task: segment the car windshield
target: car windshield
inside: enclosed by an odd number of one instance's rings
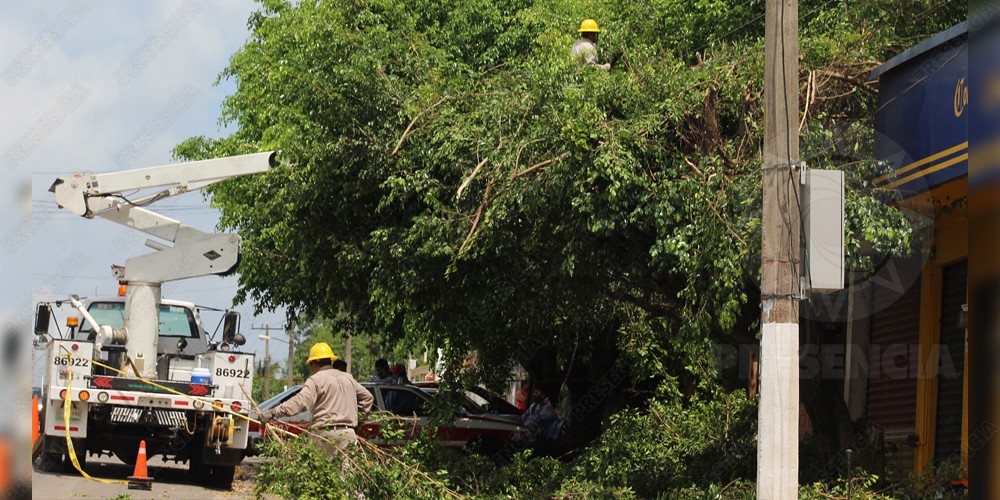
[[[479,404],[476,400],[471,397],[476,395],[470,392],[466,392],[461,405],[465,412],[469,414],[480,414],[487,413],[486,406]],[[421,387],[421,390],[432,397],[433,397],[438,393],[438,389],[435,387]]]
[[[297,385],[274,396],[257,405],[263,409],[267,409],[277,405],[295,394],[301,389],[302,385]]]
[[[481,409],[485,409],[489,406],[489,402],[485,399],[477,394],[471,391],[466,391],[465,394],[468,399],[472,401],[475,405]]]
[[[197,338],[199,331],[192,311],[182,306],[161,304],[159,310],[159,335],[165,337],[176,337]],[[99,324],[109,326],[114,329],[121,329],[124,325],[124,302],[96,302],[89,305],[88,311]],[[81,332],[90,332],[92,328],[88,321],[84,321]]]

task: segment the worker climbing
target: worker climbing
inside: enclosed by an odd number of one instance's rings
[[[571,50],[572,57],[578,61],[581,65],[585,64],[606,71],[610,71],[617,58],[615,56],[611,62],[602,64],[598,62],[597,43],[600,30],[594,19],[585,19],[577,31],[581,33],[581,37],[573,46]]]

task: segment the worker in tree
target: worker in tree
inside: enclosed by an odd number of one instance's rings
[[[374,401],[372,395],[348,373],[333,369],[332,364],[337,358],[328,344],[320,341],[312,347],[307,361],[314,372],[306,381],[301,391],[289,400],[274,408],[261,413],[260,422],[266,423],[274,418],[294,415],[309,410],[312,414],[311,430],[327,440],[317,440],[320,447],[332,455],[337,448],[342,448],[358,442],[355,430],[358,424],[358,413],[370,411]]]
[[[597,43],[598,37],[600,30],[595,20],[591,19],[587,19],[582,22],[578,32],[581,33],[581,37],[572,47],[571,54],[581,65],[586,64],[606,71],[610,71],[612,65],[607,63],[603,64],[598,64]]]

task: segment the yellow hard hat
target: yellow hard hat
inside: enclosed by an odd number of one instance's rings
[[[311,362],[320,359],[329,358],[332,362],[338,358],[333,352],[330,346],[324,342],[319,342],[312,346],[307,362]]]
[[[595,20],[591,19],[587,19],[582,21],[580,29],[578,29],[578,32],[592,32],[599,33],[600,31],[597,24]]]

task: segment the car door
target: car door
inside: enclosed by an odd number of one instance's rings
[[[360,434],[380,445],[395,445],[401,442],[397,440],[386,440],[383,436],[383,430],[402,428],[404,433],[402,439],[412,439],[416,432],[421,432],[426,428],[429,415],[429,397],[418,389],[407,385],[378,385],[368,387],[375,397],[377,405],[380,411],[374,412],[360,429]]]

